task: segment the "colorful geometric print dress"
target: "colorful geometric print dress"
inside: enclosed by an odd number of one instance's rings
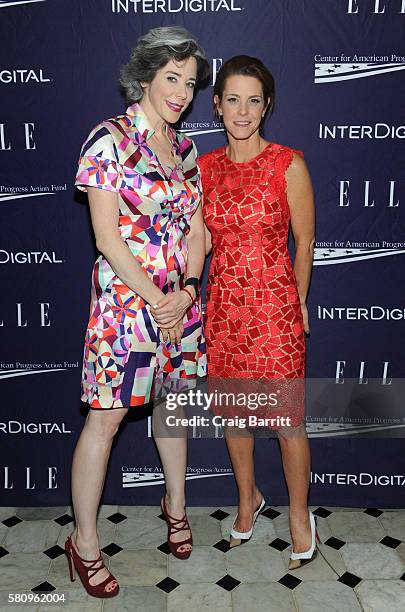
[[[132,104],[124,114],[102,122],[93,129],[82,147],[75,184],[85,192],[87,185],[117,193],[119,212],[119,231],[123,240],[144,271],[165,294],[179,289],[183,286],[188,254],[186,240],[191,218],[200,201],[201,187],[194,142],[167,126],[167,133],[181,163],[174,168],[163,167],[147,143],[154,132],[139,104]],[[150,312],[150,305],[120,281],[104,256],[100,254],[93,267],[90,313],[85,342],[82,376],[82,400],[95,409],[107,409],[142,405],[152,400],[164,389],[175,390],[192,385],[191,380],[206,375],[205,342],[203,334],[200,305],[196,303],[188,310],[184,318],[184,333],[180,345],[164,344],[159,330]]]
[[[256,158],[244,163],[235,163],[228,158],[224,147],[202,156],[198,160],[202,176],[203,192],[203,211],[205,222],[212,236],[212,258],[208,280],[205,331],[209,377],[220,379],[277,379],[277,386],[282,386],[284,397],[284,414],[290,416],[292,425],[300,424],[304,415],[303,381],[305,365],[305,348],[303,322],[295,276],[287,247],[290,221],[290,212],[287,200],[285,173],[293,158],[293,153],[303,154],[271,142]]]

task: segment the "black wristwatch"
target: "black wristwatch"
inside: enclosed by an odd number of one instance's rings
[[[199,295],[199,279],[195,277],[189,277],[185,282],[184,286],[191,286],[195,289],[196,295],[196,299]]]

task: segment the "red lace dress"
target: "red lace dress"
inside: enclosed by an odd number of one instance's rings
[[[230,161],[223,147],[200,157],[199,162],[202,178],[204,202],[203,209],[205,222],[212,235],[212,258],[208,280],[205,329],[208,366],[208,375],[221,381],[223,390],[225,379],[231,379],[235,389],[250,391],[248,379],[267,383],[260,387],[263,391],[278,392],[281,401],[275,410],[276,414],[290,417],[290,424],[294,426],[302,422],[304,415],[303,383],[305,364],[305,347],[303,323],[296,281],[287,246],[290,220],[290,214],[286,193],[285,173],[295,153],[302,155],[299,151],[271,143],[255,158],[243,164]],[[242,414],[243,410],[235,408],[226,414]],[[259,414],[272,413],[267,406]]]

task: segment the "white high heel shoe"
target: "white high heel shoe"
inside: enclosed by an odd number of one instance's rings
[[[317,539],[320,544],[320,539],[316,527],[316,518],[310,510],[309,514],[311,530],[311,547],[306,551],[300,553],[296,553],[292,550],[290,557],[289,570],[293,570],[303,566],[311,561],[316,558],[317,555],[316,542]]]
[[[231,531],[230,538],[230,548],[236,547],[249,540],[252,536],[254,527],[256,520],[264,508],[266,504],[264,497],[263,497],[261,502],[255,511],[253,515],[252,527],[249,531],[245,532],[240,532],[235,529],[235,522],[237,517],[235,517]]]

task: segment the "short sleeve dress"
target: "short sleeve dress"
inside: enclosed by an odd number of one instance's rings
[[[196,149],[192,140],[167,126],[167,132],[180,163],[172,169],[161,164],[147,142],[154,132],[139,104],[132,104],[125,113],[102,122],[93,129],[82,147],[75,185],[84,192],[88,186],[117,193],[119,213],[119,232],[133,256],[153,282],[165,293],[181,289],[184,283],[188,254],[186,236],[190,228],[190,220],[199,203],[201,194],[200,176],[196,161]],[[184,319],[184,333],[180,345],[164,344],[159,329],[150,313],[150,305],[125,285],[116,275],[104,255],[100,254],[93,267],[89,318],[85,339],[82,375],[82,400],[95,409],[109,409],[144,405],[164,392],[175,391],[192,386],[196,378],[206,374],[205,341],[203,332],[200,303],[196,302],[186,313]]]

